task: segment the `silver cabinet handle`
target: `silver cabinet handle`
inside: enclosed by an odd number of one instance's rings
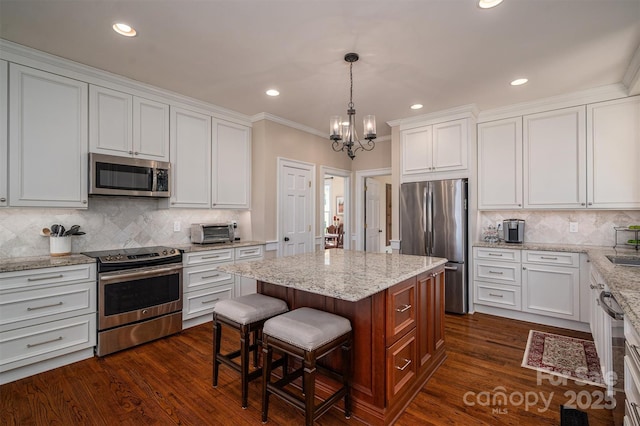
[[[489,293],[489,296],[503,298],[504,296],[500,294],[497,294]]]
[[[402,367],[398,366],[394,367],[397,369],[401,371],[405,370],[412,362],[410,359],[403,359],[403,360],[405,363]]]
[[[134,155],[139,155],[139,152],[135,151],[137,152],[134,152]]]
[[[203,276],[202,279],[207,279],[214,278],[220,276],[220,273],[218,273],[216,274],[207,276]]]
[[[133,154],[133,151],[129,150],[131,151],[128,151],[129,154]]]
[[[501,257],[504,255],[501,253],[488,253],[489,256],[494,256]]]
[[[55,279],[62,278],[63,276],[63,274],[58,274],[58,275],[42,277],[34,278],[28,278],[27,280],[30,282],[46,280],[51,279]]]
[[[593,205],[593,202],[588,202],[589,207],[590,206]]]
[[[406,304],[401,307],[396,308],[396,312],[401,313],[402,313],[410,309],[413,306],[410,304]]]
[[[550,260],[558,260],[558,257],[554,257],[540,256],[541,259]]]
[[[581,203],[581,206],[585,206],[586,205],[583,201],[583,203]]]
[[[200,259],[211,259],[218,258],[221,256],[219,255],[211,255],[209,256],[204,256]]]
[[[528,268],[524,267],[521,269],[525,270]]]
[[[208,304],[213,303],[219,300],[219,298],[216,298],[214,299],[209,300],[205,301],[200,302],[203,304]]]
[[[63,338],[64,337],[60,336],[57,338],[46,341],[32,344],[26,344],[27,348],[30,348],[46,344],[62,340]]]
[[[48,308],[58,306],[64,305],[62,301],[59,302],[54,304],[40,306],[34,307],[27,307],[27,311],[31,311]]]
[[[6,202],[6,198],[2,197],[1,199],[0,197],[0,202]]]
[[[489,270],[488,272],[492,274],[502,275],[505,274],[501,271],[495,271]]]
[[[257,254],[258,252],[257,250],[253,250],[251,251],[247,251],[242,253],[242,255],[246,255]]]

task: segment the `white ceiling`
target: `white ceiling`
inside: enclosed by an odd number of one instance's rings
[[[346,115],[349,83],[345,52],[359,52],[361,60],[354,64],[354,100],[360,130],[363,115],[376,114],[379,135],[389,135],[388,121],[473,103],[481,110],[563,94],[604,85],[621,82],[640,43],[640,0],[506,0],[495,9],[481,10],[474,0],[404,0],[388,1],[284,0],[158,0],[116,1],[88,0],[0,1],[0,37],[27,46],[196,98],[251,116],[264,111],[327,133],[330,115]],[[124,38],[111,30],[114,21],[124,21],[137,28],[138,37]],[[531,82],[521,87],[511,87],[508,82],[524,75]],[[267,88],[277,88],[282,94],[274,99],[263,94]],[[408,108],[413,103],[425,104],[422,110],[414,111]]]

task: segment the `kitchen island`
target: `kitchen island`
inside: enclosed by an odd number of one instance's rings
[[[299,255],[219,267],[223,271],[256,279],[258,292],[285,300],[291,309],[310,307],[337,314],[351,320],[354,335],[352,391],[353,401],[353,415],[367,423],[384,425],[393,423],[420,390],[446,357],[444,341],[444,266],[447,260],[442,258],[351,251],[339,249],[333,249]],[[318,396],[326,397],[334,390],[330,381],[318,381]],[[330,356],[324,361],[331,367],[341,369],[339,356]]]

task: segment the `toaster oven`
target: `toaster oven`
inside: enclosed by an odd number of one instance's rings
[[[234,227],[232,223],[227,224],[205,223],[191,224],[191,243],[202,244],[225,243],[234,242]]]

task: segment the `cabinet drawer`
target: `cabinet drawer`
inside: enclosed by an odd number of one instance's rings
[[[79,265],[75,265],[10,272],[0,273],[0,294],[4,293],[8,290],[20,289],[37,286],[40,287],[53,285],[68,284],[76,282],[91,281],[95,284],[96,276],[96,269],[95,264],[83,264]]]
[[[196,265],[214,263],[220,264],[229,263],[233,263],[234,257],[234,250],[231,248],[227,249],[212,250],[188,253],[185,253],[183,259],[183,265],[186,267]]]
[[[532,263],[567,266],[572,267],[579,267],[579,254],[577,253],[556,252],[540,251],[529,251],[527,249],[524,253],[524,258],[523,263]]]
[[[396,341],[409,330],[415,327],[416,319],[416,279],[414,277],[405,281],[395,285],[387,290],[387,323],[386,327],[387,345],[389,345]]]
[[[86,282],[82,283],[60,286],[40,288],[29,287],[21,291],[11,292],[0,295],[0,331],[5,331],[15,328],[34,325],[43,321],[51,321],[79,315],[91,313],[96,311],[96,282]]]
[[[234,285],[233,284],[226,284],[207,289],[190,292],[184,295],[183,302],[183,321],[204,315],[212,315],[215,304],[220,300],[229,299],[234,297]]]
[[[241,247],[235,249],[235,258],[236,262],[247,260],[257,260],[263,258],[263,246],[249,246],[247,247]]]
[[[397,342],[387,349],[387,354],[386,358],[387,362],[386,368],[387,372],[387,397],[388,401],[392,401],[396,395],[402,394],[403,389],[411,385],[416,378],[417,374],[417,365],[416,338],[415,329],[413,329]]]
[[[191,291],[219,285],[222,284],[233,284],[234,280],[234,276],[228,273],[216,270],[216,268],[208,265],[206,266],[184,268],[183,273],[183,291],[186,293]]]
[[[515,264],[504,262],[476,261],[474,265],[474,280],[487,281],[517,286],[520,286],[521,282],[521,268],[519,264]]]
[[[519,287],[509,286],[504,286],[496,284],[480,282],[476,282],[476,288],[474,302],[478,304],[486,305],[515,310],[521,310],[521,290]]]
[[[521,250],[520,250],[492,248],[474,247],[474,258],[479,259],[497,260],[502,261],[517,262],[521,262]]]
[[[83,349],[95,346],[96,338],[96,314],[90,314],[18,329],[0,333],[0,371],[5,371]]]

